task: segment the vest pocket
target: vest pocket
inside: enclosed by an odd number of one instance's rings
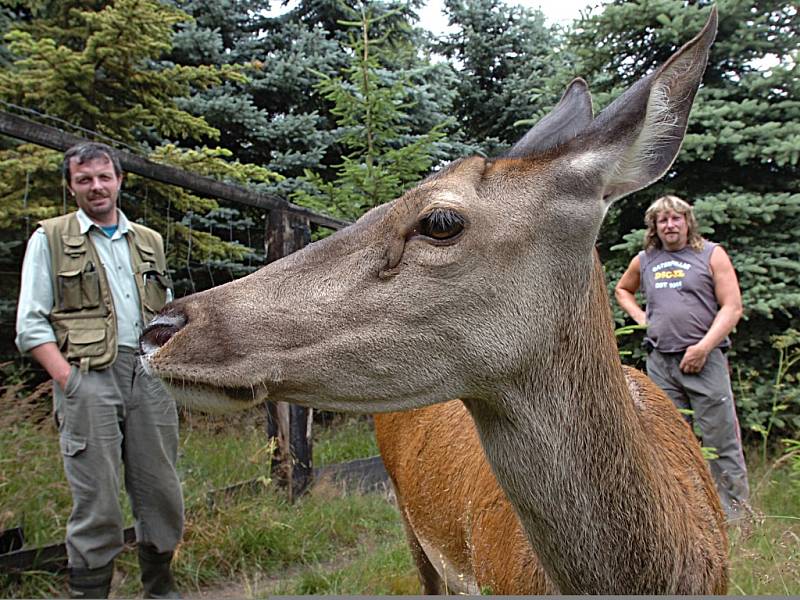
[[[71,311],[98,307],[100,303],[100,286],[99,275],[92,262],[88,262],[83,269],[71,270],[59,272],[57,280],[59,301],[58,310],[63,311]]]
[[[81,274],[81,285],[83,308],[97,308],[100,304],[100,286],[99,275],[93,263],[89,261]]]
[[[63,271],[58,273],[57,281],[59,301],[59,310],[64,311],[79,310],[83,308],[81,284],[81,276],[82,270],[77,270]]]
[[[90,330],[69,330],[68,336],[67,359],[100,356],[104,354],[106,347],[106,333],[104,329],[94,329]]]
[[[151,270],[143,272],[143,303],[145,307],[149,312],[156,313],[162,309],[166,303],[168,288],[172,286],[168,275],[156,270]]]
[[[163,264],[163,255],[159,258],[159,254],[155,248],[145,243],[141,239],[133,238],[141,262],[134,266],[135,275],[141,278],[140,295],[146,319],[149,320],[163,308],[167,300],[168,289],[172,289],[172,282],[168,273],[160,268]]]

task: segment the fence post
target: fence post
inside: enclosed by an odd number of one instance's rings
[[[312,423],[312,409],[291,405],[281,402],[276,403],[268,402],[268,414],[267,435],[278,440],[272,459],[272,472],[278,483],[286,485],[291,501],[300,496],[310,484],[313,476],[311,427]],[[268,216],[266,238],[266,257],[267,263],[277,260],[307,245],[310,240],[310,231],[309,220],[305,217],[293,215],[281,210],[271,210]]]

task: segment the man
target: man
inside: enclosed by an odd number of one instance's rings
[[[704,446],[713,448],[718,457],[709,463],[724,508],[729,520],[741,518],[749,509],[747,476],[725,352],[730,345],[729,334],[742,316],[742,302],[736,274],[729,257],[723,248],[700,237],[691,206],[682,199],[669,195],[656,200],[645,213],[646,234],[643,251],[634,258],[616,286],[615,293],[618,303],[639,325],[647,325],[645,344],[648,349],[647,374],[668,394],[679,409],[692,409],[692,416],[700,431]],[[646,313],[638,304],[634,293],[641,288],[646,298]]]
[[[29,241],[23,263],[15,342],[22,353],[29,352],[54,379],[54,407],[65,473],[72,493],[73,507],[67,526],[66,543],[68,553],[70,595],[74,598],[103,598],[109,595],[115,557],[123,550],[123,521],[119,500],[121,462],[125,463],[125,484],[134,514],[140,567],[145,597],[178,597],[170,569],[173,552],[183,533],[183,498],[175,467],[178,443],[177,408],[158,381],[144,374],[136,353],[142,328],[171,297],[161,235],[129,220],[116,206],[123,178],[119,162],[110,146],[88,142],[68,149],[63,159],[63,174],[78,211],[41,222]]]

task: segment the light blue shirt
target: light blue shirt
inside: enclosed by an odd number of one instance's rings
[[[143,328],[139,296],[131,265],[130,251],[126,236],[129,229],[129,222],[123,212],[118,210],[118,228],[111,238],[79,208],[77,215],[81,234],[88,232],[106,276],[110,288],[116,317],[118,346],[137,349],[139,337]],[[21,353],[28,353],[32,348],[47,342],[56,342],[56,337],[48,317],[54,306],[55,298],[51,273],[51,254],[46,234],[42,228],[38,228],[29,240],[22,267],[20,293],[17,313],[15,342]],[[172,299],[171,290],[167,291],[167,302]]]

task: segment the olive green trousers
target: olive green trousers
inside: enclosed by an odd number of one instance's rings
[[[117,359],[106,369],[83,373],[74,365],[64,390],[54,383],[55,415],[60,434],[60,443],[65,473],[72,493],[73,507],[67,524],[66,543],[70,567],[95,569],[107,565],[122,551],[124,522],[120,502],[121,475],[124,466],[124,483],[132,508],[138,543],[153,545],[160,553],[173,550],[181,538],[183,529],[183,501],[180,481],[175,467],[178,448],[178,418],[175,404],[160,382],[145,373],[134,350],[121,347]]]

